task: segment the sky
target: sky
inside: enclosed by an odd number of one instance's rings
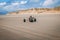
[[[15,11],[28,9],[33,8],[52,8],[58,6],[60,6],[60,0],[0,0],[0,15],[5,14],[9,13],[7,12],[11,12]]]

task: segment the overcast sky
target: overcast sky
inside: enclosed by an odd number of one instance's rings
[[[60,5],[60,0],[0,0],[0,12],[5,12],[4,11],[4,10],[10,12],[18,10],[26,9],[33,8],[41,8],[41,7],[45,8],[49,8],[53,7],[58,6]],[[2,13],[0,13],[0,14],[1,14]]]

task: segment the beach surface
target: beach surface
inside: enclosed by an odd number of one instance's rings
[[[52,14],[45,13],[47,14],[27,14],[13,15],[1,15],[0,18],[0,40],[60,40],[60,14],[59,13],[55,14],[54,13]],[[36,18],[38,20],[35,22],[29,22],[29,17],[32,16]],[[23,22],[24,17],[26,20],[26,22]]]

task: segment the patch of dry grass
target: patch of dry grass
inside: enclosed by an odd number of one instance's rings
[[[46,13],[60,13],[60,8],[49,8],[51,9],[47,8],[31,8],[33,9],[22,10],[15,12],[11,12],[7,14],[14,14],[12,15],[21,14],[28,14],[33,13],[31,14],[35,13],[34,14]]]

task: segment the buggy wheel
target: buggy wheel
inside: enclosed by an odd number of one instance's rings
[[[22,20],[25,22],[26,22],[26,19]]]
[[[36,22],[36,18],[35,17],[34,22]]]

